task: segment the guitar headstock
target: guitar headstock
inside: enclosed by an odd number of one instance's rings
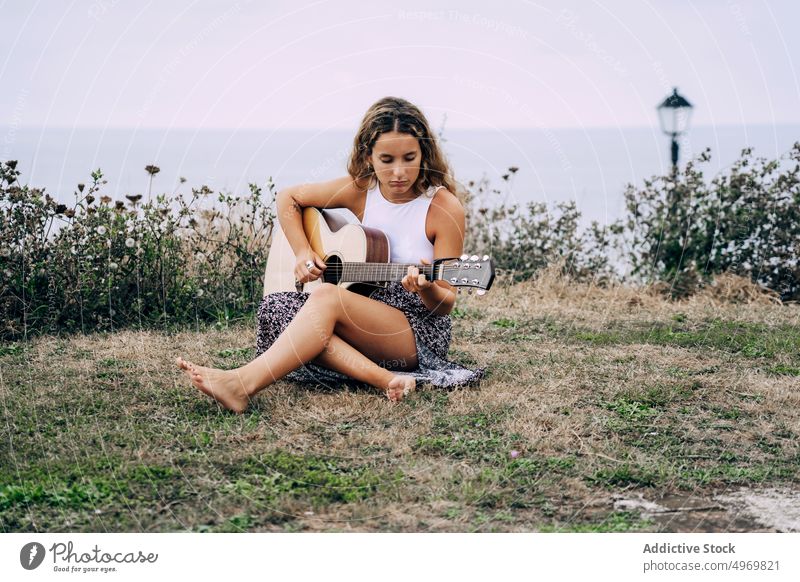
[[[485,255],[481,258],[476,255],[469,256],[465,254],[458,258],[438,259],[434,261],[434,268],[435,278],[443,280],[458,288],[465,287],[471,289],[477,289],[477,293],[481,295],[491,288],[495,275],[493,262],[489,256]]]

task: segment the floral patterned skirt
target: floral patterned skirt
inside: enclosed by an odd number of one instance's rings
[[[450,316],[435,315],[426,308],[417,294],[406,291],[399,282],[391,282],[384,288],[378,288],[370,294],[371,298],[401,310],[406,316],[416,340],[418,365],[416,370],[398,373],[412,376],[420,383],[427,383],[435,387],[448,388],[475,384],[485,376],[485,368],[469,369],[447,359],[452,333],[452,322]],[[256,356],[267,350],[284,330],[309,297],[308,292],[279,292],[266,295],[259,305]],[[308,363],[285,376],[290,381],[323,384],[333,384],[355,380],[346,375],[312,363]]]

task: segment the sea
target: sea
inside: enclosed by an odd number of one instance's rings
[[[214,190],[238,194],[248,193],[251,182],[265,189],[270,180],[278,189],[295,184],[325,180],[344,175],[355,132],[350,130],[271,129],[181,129],[17,127],[0,127],[0,160],[17,160],[21,183],[44,189],[60,202],[74,202],[77,183],[91,183],[91,172],[100,168],[107,182],[102,193],[121,200],[127,194],[185,193],[204,184]],[[604,225],[625,215],[623,192],[628,184],[641,185],[645,179],[670,172],[670,140],[656,128],[624,127],[616,128],[442,129],[439,137],[457,180],[464,184],[485,180],[489,186],[483,196],[487,203],[513,203],[575,201],[585,224],[595,220]],[[753,148],[754,155],[771,159],[785,156],[795,142],[800,141],[800,124],[696,126],[680,139],[680,165],[709,147],[712,159],[701,166],[707,179],[727,170],[745,147]],[[160,167],[150,186],[150,175],[143,169],[149,164]]]

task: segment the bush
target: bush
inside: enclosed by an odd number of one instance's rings
[[[500,195],[500,190],[491,188],[487,178],[470,183],[466,198],[468,225],[465,241],[465,252],[492,255],[496,268],[506,272],[513,281],[527,280],[550,264],[563,263],[562,274],[576,281],[606,284],[617,278],[614,262],[618,240],[622,227],[621,223],[602,226],[594,220],[588,229],[580,230],[579,225],[581,215],[573,201],[556,203],[550,212],[545,203],[531,202],[524,206],[517,204],[509,205],[492,199]],[[513,167],[502,178],[507,181],[518,169]]]
[[[751,149],[743,149],[741,158],[707,184],[697,164],[711,160],[709,149],[688,163],[683,171],[673,175],[645,180],[643,189],[629,185],[625,193],[628,216],[625,232],[629,246],[628,258],[633,276],[640,282],[665,282],[672,297],[683,297],[706,285],[716,274],[729,273],[745,277],[764,288],[778,292],[782,300],[796,300],[800,294],[798,263],[800,233],[800,143],[796,143],[792,149],[779,160],[754,159]]]
[[[214,192],[204,185],[187,196],[161,194],[141,205],[142,195],[128,195],[125,203],[100,194],[106,181],[98,168],[88,187],[79,183],[72,207],[57,202],[43,190],[20,185],[16,161],[0,164],[0,339],[14,339],[38,332],[111,330],[131,325],[172,327],[207,321],[222,325],[231,319],[252,317],[260,299],[270,238],[275,221],[275,186],[269,179],[265,190],[251,183],[246,197]],[[800,142],[779,160],[754,159],[748,148],[729,170],[706,182],[698,165],[711,159],[708,150],[673,175],[645,180],[641,189],[630,184],[624,193],[628,219],[603,226],[594,221],[588,229],[579,229],[581,215],[573,202],[557,203],[551,211],[544,203],[505,204],[486,178],[471,184],[464,196],[468,219],[465,247],[467,253],[492,256],[502,278],[517,281],[529,279],[546,267],[556,268],[570,280],[606,285],[617,280],[654,285],[676,298],[689,295],[721,273],[744,277],[788,300],[800,297],[798,262],[800,244]],[[503,177],[509,188],[518,169],[511,168]],[[618,275],[619,259],[627,260],[628,275]],[[151,180],[160,169],[147,165]]]
[[[266,195],[253,183],[248,196],[215,195],[219,208],[201,208],[202,202],[214,194],[207,186],[192,190],[188,202],[180,195],[159,194],[154,200],[140,205],[141,195],[127,195],[128,202],[114,200],[99,193],[106,182],[100,170],[93,172],[91,185],[78,184],[73,207],[58,203],[42,190],[20,185],[15,161],[0,164],[0,272],[3,276],[0,285],[0,338],[11,339],[37,332],[111,330],[129,325],[160,326],[212,321],[220,324],[237,317],[250,317],[260,301],[268,244],[274,221],[275,186],[269,181]],[[159,171],[154,165],[146,167],[151,177]]]

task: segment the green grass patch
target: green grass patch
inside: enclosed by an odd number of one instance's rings
[[[505,462],[497,466],[485,467],[474,477],[465,478],[459,474],[454,478],[454,482],[459,488],[458,498],[469,505],[479,507],[530,508],[540,503],[538,493],[540,482],[549,476],[552,471],[545,462],[538,459],[524,458],[517,458]]]
[[[564,328],[570,338],[597,345],[641,343],[660,345],[670,345],[688,348],[709,348],[741,355],[750,358],[771,358],[779,354],[785,354],[796,359],[800,346],[800,327],[785,324],[774,326],[758,323],[737,322],[714,319],[690,327],[685,320],[668,323],[658,322],[635,326],[627,323],[609,322],[606,330],[599,331]]]
[[[456,459],[470,459],[479,461],[490,460],[498,457],[507,448],[503,439],[498,436],[480,437],[471,438],[457,435],[440,435],[428,437],[420,437],[416,442],[414,448],[417,452],[428,455],[450,457]]]
[[[607,408],[615,412],[624,420],[628,422],[639,423],[644,422],[660,414],[659,410],[645,402],[630,399],[626,397],[620,397],[607,404]]]
[[[58,466],[50,467],[46,472],[42,469],[29,469],[12,481],[12,475],[5,475],[0,484],[0,513],[34,505],[40,505],[63,509],[82,510],[94,509],[99,506],[106,506],[137,498],[150,499],[164,489],[167,483],[174,484],[181,474],[172,467],[138,465],[122,468],[117,460],[108,460],[93,467]]]
[[[484,411],[463,415],[450,415],[442,413],[435,415],[430,434],[419,437],[413,447],[416,452],[427,455],[448,457],[456,459],[467,459],[477,462],[490,462],[505,458],[513,449],[518,448],[522,441],[519,435],[506,435],[496,427],[509,412],[505,407],[494,410]]]
[[[254,350],[250,347],[245,348],[234,348],[221,350],[217,352],[217,356],[223,358],[244,358],[251,359]]]
[[[201,533],[209,532],[220,533],[237,533],[249,531],[255,525],[256,521],[254,517],[248,513],[234,515],[228,518],[221,524],[217,526],[201,526],[197,531]]]
[[[26,349],[24,343],[20,342],[21,343],[6,343],[0,344],[0,357],[6,356],[17,355],[24,353]]]
[[[642,466],[624,463],[613,467],[607,467],[599,469],[591,475],[587,477],[587,481],[593,485],[607,487],[624,487],[628,486],[643,487],[651,487],[656,485],[663,480],[658,471]]]
[[[453,309],[450,314],[454,319],[484,319],[484,311],[479,309],[469,308],[464,308],[456,306]]]
[[[475,357],[467,351],[457,349],[450,347],[448,354],[448,359],[451,359],[465,366],[476,366],[478,363]]]
[[[380,474],[370,467],[362,465],[349,465],[337,460],[310,455],[296,455],[280,450],[239,462],[229,469],[230,480],[225,489],[250,497],[266,500],[277,500],[286,496],[302,499],[311,504],[317,506],[333,503],[345,503],[364,500],[375,494],[381,487],[400,481],[404,478],[402,472],[395,470],[388,474]]]
[[[780,364],[778,365],[772,366],[765,368],[765,371],[770,374],[775,375],[800,376],[800,367],[796,366],[792,366]]]
[[[608,420],[606,424],[610,430],[622,433],[637,433],[644,429],[649,427],[673,405],[691,399],[702,387],[702,383],[696,382],[683,383],[675,385],[659,384],[624,391],[611,400],[601,402],[602,407],[615,413],[615,417]]]
[[[539,528],[539,532],[552,533],[556,532],[567,533],[605,533],[614,532],[618,533],[638,531],[652,527],[655,523],[651,520],[642,518],[640,515],[634,512],[622,511],[617,511],[604,516],[600,520],[593,522],[571,523],[560,526],[547,525]]]
[[[245,348],[233,348],[221,350],[216,353],[217,359],[213,364],[214,367],[227,370],[240,367],[252,360],[255,352],[253,348],[249,347]]]

